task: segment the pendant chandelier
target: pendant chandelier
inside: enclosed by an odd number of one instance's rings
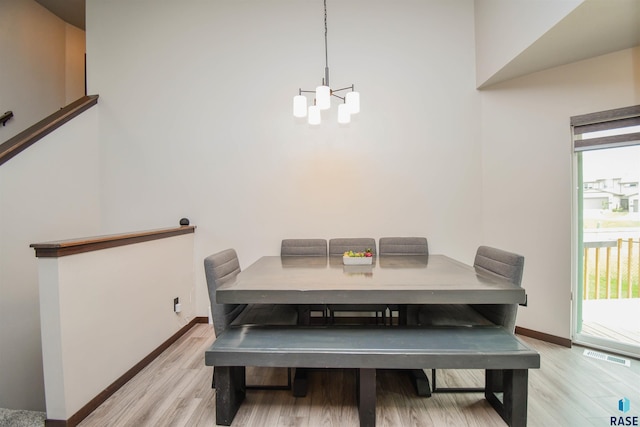
[[[338,89],[331,89],[329,81],[328,55],[327,42],[327,11],[326,0],[324,0],[324,27],[325,31],[324,35],[325,51],[325,70],[321,85],[317,87],[315,91],[305,90],[299,89],[299,94],[293,97],[293,112],[294,116],[299,118],[308,117],[308,123],[312,125],[317,125],[321,123],[321,110],[326,110],[330,108],[332,95],[343,102],[338,106],[338,123],[345,124],[351,122],[351,115],[360,112],[360,98],[359,93],[354,90],[354,85]],[[313,104],[307,107],[307,97],[302,93],[315,93],[315,98]],[[347,91],[352,90],[343,96],[338,95],[337,92]]]

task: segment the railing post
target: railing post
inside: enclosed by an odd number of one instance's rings
[[[599,289],[600,267],[600,247],[596,247],[595,250],[595,299],[599,299]]]
[[[621,259],[622,239],[620,238],[618,239],[617,240],[617,282],[618,294],[618,298],[621,298],[622,292],[622,280]]]
[[[611,247],[607,245],[606,252],[606,265],[605,269],[606,279],[606,299],[610,299],[611,295],[610,284],[611,286],[610,273],[610,267]]]
[[[585,246],[584,250],[583,281],[583,300],[589,300],[588,295],[589,297],[588,290],[588,260],[589,248]]]
[[[628,259],[627,276],[628,286],[627,297],[630,298],[632,297],[632,283],[631,279],[632,261],[632,260],[633,239],[629,237],[628,241]]]

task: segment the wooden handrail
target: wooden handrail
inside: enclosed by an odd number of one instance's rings
[[[45,136],[94,105],[96,105],[98,100],[99,95],[85,96],[62,108],[39,122],[16,135],[0,145],[0,165],[4,163],[24,150]]]
[[[29,246],[35,249],[36,257],[59,257],[104,249],[127,245],[171,237],[195,232],[195,226],[180,226],[182,227],[161,229],[129,233],[100,236],[32,244]]]

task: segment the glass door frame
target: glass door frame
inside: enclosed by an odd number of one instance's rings
[[[582,304],[584,298],[582,285],[584,281],[584,253],[583,230],[584,221],[583,210],[583,196],[584,192],[583,171],[583,160],[581,151],[572,150],[573,162],[572,160],[573,169],[572,178],[573,182],[572,207],[572,292],[571,338],[572,343],[636,358],[640,357],[640,347],[583,333],[582,328],[583,309]],[[614,149],[619,147],[611,147],[603,149]]]

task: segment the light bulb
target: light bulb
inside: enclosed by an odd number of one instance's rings
[[[325,110],[330,108],[330,88],[324,85],[316,87],[316,103],[317,107],[321,110]]]
[[[355,114],[360,112],[360,97],[359,92],[357,92],[353,91],[346,94],[345,99],[346,103],[349,107],[351,114]]]
[[[340,104],[338,107],[338,123],[343,124],[350,123],[351,119],[351,115],[349,106],[346,104]]]
[[[306,96],[298,95],[293,97],[293,115],[296,117],[306,117],[307,113],[307,100]]]
[[[321,122],[321,117],[320,110],[317,105],[313,105],[308,107],[308,123],[311,125],[319,125]]]

